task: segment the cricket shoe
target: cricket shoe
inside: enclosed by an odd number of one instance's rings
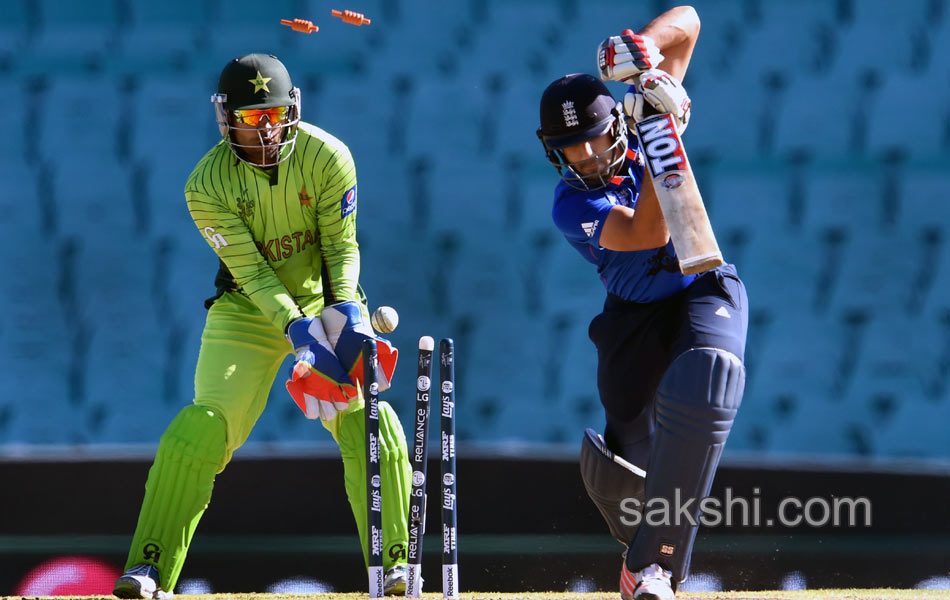
[[[662,568],[656,562],[636,572],[631,572],[624,561],[621,574],[620,587],[622,600],[673,600],[675,596],[671,572]]]
[[[407,567],[403,563],[392,567],[385,573],[384,584],[384,595],[405,595],[407,584]]]
[[[112,594],[119,598],[130,599],[153,599],[166,600],[173,597],[173,592],[166,592],[159,587],[160,578],[158,570],[155,566],[148,564],[140,564],[131,568],[116,581]]]

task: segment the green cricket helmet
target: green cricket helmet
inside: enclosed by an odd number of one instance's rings
[[[266,54],[247,54],[234,59],[225,66],[220,75],[217,93],[211,97],[219,130],[223,138],[237,158],[252,165],[265,168],[274,166],[287,159],[294,151],[300,114],[300,89],[293,86],[289,73],[283,63],[274,56]],[[257,131],[260,145],[237,144],[234,135],[235,123],[242,123]],[[273,159],[268,159],[261,148],[267,145],[276,145]],[[275,128],[280,128],[280,133],[275,144],[271,140]],[[262,162],[255,162],[248,157],[252,154],[261,154]]]

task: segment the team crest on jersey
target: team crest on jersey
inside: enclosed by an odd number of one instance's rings
[[[351,213],[356,209],[357,201],[357,192],[356,185],[355,185],[344,193],[341,200],[341,218],[345,217]]]
[[[621,188],[606,190],[605,194],[607,198],[612,204],[628,207],[633,207],[632,198],[632,193],[630,189],[625,187],[619,187]]]
[[[238,215],[245,223],[249,223],[253,215],[255,203],[254,199],[249,197],[246,188],[242,192],[242,196],[239,196],[236,200]]]

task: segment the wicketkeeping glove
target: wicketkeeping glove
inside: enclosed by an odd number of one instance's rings
[[[358,391],[340,361],[331,349],[320,318],[306,317],[291,322],[287,330],[287,337],[297,355],[285,387],[308,419],[321,419],[328,421],[347,408],[350,401],[358,397]]]
[[[376,376],[380,392],[389,389],[398,356],[398,351],[389,340],[376,336],[367,317],[363,313],[362,306],[357,301],[345,301],[324,308],[321,317],[330,344],[342,364],[353,381],[359,386],[364,380],[363,371],[362,342],[370,337],[376,339],[377,344],[378,364]]]
[[[635,34],[630,30],[625,30],[621,36],[609,36],[599,46],[597,52],[597,67],[602,81],[625,81],[646,70],[655,68],[664,58],[652,37]]]
[[[671,113],[676,120],[678,132],[682,135],[688,124],[691,112],[691,101],[685,89],[677,79],[664,71],[657,69],[650,69],[640,74],[635,80],[633,88],[625,94],[623,103],[625,115],[637,123],[645,117],[644,110],[647,104],[660,113]]]

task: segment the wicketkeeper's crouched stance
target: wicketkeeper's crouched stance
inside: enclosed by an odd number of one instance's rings
[[[674,597],[676,585],[687,577],[696,528],[687,518],[677,523],[676,498],[697,518],[700,500],[708,495],[727,438],[742,397],[745,374],[743,363],[749,300],[733,265],[724,265],[697,275],[682,274],[667,225],[650,181],[644,182],[644,160],[638,139],[627,126],[645,117],[645,108],[671,114],[681,134],[690,117],[691,102],[679,82],[685,73],[699,32],[699,18],[691,7],[676,7],[659,16],[638,33],[609,37],[599,46],[597,68],[602,79],[630,83],[622,104],[616,102],[600,79],[580,73],[554,80],[541,97],[539,136],[548,158],[563,177],[555,192],[553,219],[569,243],[596,268],[608,292],[603,311],[590,323],[589,334],[598,352],[598,389],[607,417],[603,438],[589,429],[584,438],[580,468],[589,493],[608,523],[611,534],[627,546],[621,572],[620,589],[623,600],[666,600]],[[635,502],[623,504],[627,497],[654,508],[666,501],[670,522],[658,525],[648,521],[633,527]]]
[[[232,60],[221,73],[218,92],[212,99],[223,139],[201,160],[187,181],[185,195],[194,222],[221,260],[216,297],[210,301],[196,369],[194,401],[177,415],[164,433],[147,481],[145,496],[123,576],[116,583],[114,594],[124,598],[165,597],[174,589],[199,520],[210,501],[214,480],[247,438],[265,407],[273,381],[285,356],[292,351],[297,356],[286,386],[307,418],[320,419],[339,445],[344,463],[345,486],[366,556],[366,489],[363,402],[359,390],[362,378],[361,342],[372,335],[367,308],[358,285],[360,258],[356,238],[356,173],[351,154],[343,143],[315,126],[300,121],[300,96],[283,64],[271,55],[251,54]],[[400,594],[404,588],[410,472],[404,431],[388,403],[380,403],[381,460],[387,592]],[[395,366],[397,352],[388,341],[378,338],[381,389],[387,387]]]

